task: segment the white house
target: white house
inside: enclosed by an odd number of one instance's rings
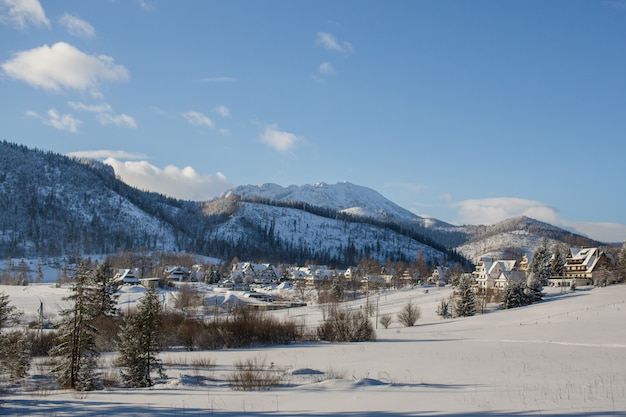
[[[524,258],[518,266],[516,260],[497,260],[493,258],[488,258],[484,257],[477,264],[475,270],[471,275],[476,282],[478,287],[484,289],[494,288],[499,289],[503,289],[512,282],[526,281],[526,270],[527,260]]]

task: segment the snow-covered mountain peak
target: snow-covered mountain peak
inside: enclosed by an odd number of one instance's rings
[[[321,207],[360,216],[386,220],[422,222],[422,219],[409,211],[400,207],[372,189],[347,182],[341,182],[334,184],[329,184],[322,182],[300,186],[292,185],[285,187],[271,183],[256,185],[247,185],[239,186],[227,192],[224,196],[237,195],[244,197],[259,197],[277,201],[304,202],[313,206]]]

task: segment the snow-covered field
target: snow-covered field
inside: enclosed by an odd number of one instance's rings
[[[435,314],[437,303],[450,294],[450,289],[424,288],[392,292],[371,297],[369,302],[378,305],[380,312],[396,314],[409,299],[420,307],[423,316],[415,327],[405,328],[394,322],[388,330],[378,326],[376,343],[307,343],[259,348],[193,352],[162,352],[168,378],[150,389],[112,389],[86,393],[22,388],[16,387],[3,394],[0,415],[19,416],[237,416],[241,415],[380,416],[446,415],[451,416],[517,416],[540,415],[578,416],[626,416],[626,285],[603,288],[583,288],[573,293],[562,294],[550,289],[546,301],[530,307],[444,321]],[[232,390],[227,383],[236,362],[248,359],[263,361],[281,378],[281,385],[268,391],[252,392]],[[59,300],[67,291],[44,284],[30,287],[0,287],[26,315],[34,314],[42,297],[48,311],[63,304]],[[321,317],[320,307],[310,306],[273,312],[278,315],[301,318],[309,325],[315,325]],[[135,302],[142,293],[128,290],[120,298],[120,302]],[[35,365],[30,374],[36,377],[38,369]],[[110,364],[112,356],[104,356],[103,360]]]

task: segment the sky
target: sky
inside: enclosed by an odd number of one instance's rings
[[[475,1],[373,1],[369,0],[319,1],[90,0],[0,0],[0,139],[66,155],[92,157],[111,165],[124,181],[139,188],[191,200],[208,200],[237,185],[275,183],[283,186],[346,181],[373,189],[417,215],[433,217],[454,224],[490,224],[522,214],[607,242],[626,241],[626,194],[623,187],[626,121],[626,0]]]

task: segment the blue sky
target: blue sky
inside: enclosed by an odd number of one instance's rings
[[[273,182],[279,185],[348,182],[373,188],[406,209],[455,224],[488,224],[523,214],[606,241],[626,240],[626,194],[623,187],[626,121],[626,1],[306,1],[229,1],[101,0],[87,1],[0,0],[0,139],[65,154],[96,157],[112,165],[119,176],[132,185],[187,199],[208,200],[237,185]]]

